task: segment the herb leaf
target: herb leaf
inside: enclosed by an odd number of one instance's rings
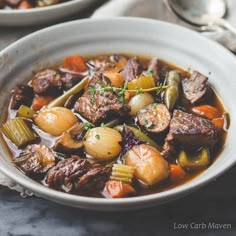
[[[95,126],[91,123],[88,122],[83,124],[83,129],[87,131]]]
[[[155,109],[156,108],[158,104],[156,103],[154,103],[150,106]]]
[[[154,72],[155,71],[151,70],[145,73],[147,74],[145,75],[150,76],[154,76]]]
[[[117,98],[120,103],[124,103],[125,101],[125,92],[136,92],[136,94],[139,94],[145,92],[156,92],[157,95],[166,88],[170,86],[165,86],[161,83],[157,83],[157,86],[155,87],[145,89],[141,88],[137,88],[132,90],[127,89],[128,87],[128,81],[126,81],[123,86],[123,87],[118,88],[111,85],[106,86],[103,82],[98,82],[98,83],[100,87],[96,87],[95,85],[90,85],[89,90],[88,88],[88,93],[93,95],[91,99],[91,103],[94,105],[96,105],[96,101],[95,96],[96,93],[101,93],[105,96],[106,96],[106,92],[111,91],[115,93],[117,93],[118,97],[119,98]],[[152,71],[147,72],[152,74],[154,72]]]

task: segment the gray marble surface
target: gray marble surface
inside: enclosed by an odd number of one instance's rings
[[[46,235],[61,236],[101,236],[139,236],[160,235],[164,236],[175,235],[179,236],[188,235],[194,236],[199,234],[213,236],[218,235],[231,236],[236,235],[236,219],[235,215],[236,209],[236,190],[235,186],[236,166],[213,182],[186,197],[164,205],[148,209],[130,212],[110,212],[108,213],[87,211],[64,206],[36,197],[32,197],[22,198],[19,194],[4,187],[0,187],[0,235],[19,236],[28,236],[33,235],[42,236]],[[228,224],[229,229],[210,229],[209,225],[214,223],[219,224]],[[176,226],[187,224],[188,229],[176,229]]]
[[[113,212],[107,213],[87,211],[63,206],[41,198],[33,197],[22,198],[18,193],[0,185],[0,236],[10,235],[11,236],[42,236],[46,235],[59,236],[90,236],[94,235],[99,236],[113,235],[111,236],[139,236],[160,235],[164,236],[175,235],[217,235],[222,235],[227,236],[236,235],[236,189],[235,185],[236,173],[236,166],[229,171],[210,184],[186,197],[162,206],[131,212],[123,212],[117,213]],[[19,38],[46,26],[38,26],[36,27],[0,27],[0,49],[2,49]],[[89,16],[96,6],[82,14],[75,16],[65,20],[71,20]],[[215,224],[226,224],[227,229],[217,229]],[[96,3],[101,4],[102,0]]]

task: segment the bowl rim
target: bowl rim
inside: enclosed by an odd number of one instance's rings
[[[54,10],[57,11],[57,10],[62,8],[65,7],[72,5],[72,6],[80,3],[83,2],[88,1],[86,0],[69,0],[69,1],[56,4],[49,6],[44,7],[40,7],[28,9],[17,9],[19,10],[11,9],[0,9],[0,17],[2,14],[2,16],[6,15],[5,16],[9,15],[13,16],[18,16],[30,14],[35,13],[44,13],[49,12]]]
[[[236,164],[236,155],[235,158],[230,159],[215,171],[209,174],[207,179],[194,179],[184,184],[162,192],[148,195],[129,198],[116,199],[104,198],[87,197],[65,193],[56,190],[50,189],[36,182],[32,184],[32,181],[29,177],[26,179],[19,175],[4,168],[4,166],[0,165],[0,169],[4,174],[17,183],[39,196],[52,199],[55,198],[55,201],[59,202],[59,200],[65,201],[73,204],[77,203],[79,207],[83,208],[82,204],[89,204],[89,208],[96,207],[97,205],[104,206],[111,206],[115,207],[119,206],[134,205],[142,203],[148,203],[161,201],[166,201],[167,198],[175,199],[204,185],[210,182]],[[219,50],[223,53],[228,55],[235,64],[236,67],[236,59],[233,53],[229,51],[221,45],[214,41],[203,36],[198,33],[184,27],[167,22],[156,20],[137,17],[121,17],[117,18],[110,18],[109,23],[113,22],[134,23],[140,23],[161,25],[163,27],[175,28],[180,30],[184,33],[193,35],[197,40],[201,40],[208,44],[214,45]],[[48,27],[30,34],[18,40],[1,51],[0,56],[5,54],[9,50],[13,49],[26,40],[28,40],[45,33],[59,28],[68,27],[71,25],[86,24],[90,24],[90,22],[96,22],[100,24],[108,22],[107,19],[92,19],[85,19],[67,22]]]

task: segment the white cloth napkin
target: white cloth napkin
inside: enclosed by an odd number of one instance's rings
[[[92,18],[105,18],[123,16],[143,17],[157,19],[166,21],[186,26],[189,26],[180,20],[169,10],[168,10],[164,0],[111,0],[103,6],[96,10],[92,16]],[[214,33],[205,33],[203,34],[214,39],[221,43],[231,50],[236,52],[236,37],[229,32],[225,30],[219,30]],[[0,172],[0,185],[8,186],[10,188],[20,192],[23,196],[27,195],[31,195],[31,193],[24,189],[2,174]],[[236,0],[228,0],[228,4],[229,12],[228,10],[227,20],[236,26]]]
[[[177,17],[171,10],[167,8],[166,0],[110,0],[107,4],[96,10],[92,16],[92,18],[105,18],[123,16],[143,17],[162,20],[185,26],[186,27],[191,27],[185,23]],[[232,51],[236,53],[236,36],[229,32],[229,31],[218,28],[216,32],[211,32],[203,33],[204,35],[213,39],[217,41]],[[236,0],[227,0],[228,11],[226,19],[234,26],[236,27]]]

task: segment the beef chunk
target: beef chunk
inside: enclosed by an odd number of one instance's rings
[[[92,192],[104,189],[105,183],[108,179],[110,172],[110,170],[96,163],[91,163],[85,159],[81,159],[77,156],[72,157],[58,162],[58,164],[49,171],[47,177],[46,182],[50,187],[63,190],[67,192],[77,192],[85,190]]]
[[[35,93],[41,95],[57,95],[61,93],[62,93],[62,89],[67,90],[71,88],[79,82],[80,82],[83,77],[84,79],[84,74],[82,73],[76,73],[64,72],[57,70],[50,69],[46,69],[46,70],[41,71],[35,75],[35,76],[32,80],[32,86]]]
[[[123,56],[116,54],[109,56],[107,55],[98,57],[98,58],[88,61],[87,64],[89,68],[95,71],[100,71],[113,70],[113,69],[119,72],[121,70],[122,70],[127,63],[127,59]]]
[[[12,92],[11,109],[17,109],[22,105],[31,106],[33,98],[34,98],[34,94],[33,90],[30,86],[22,85],[18,85]]]
[[[76,102],[74,107],[75,111],[81,114],[85,118],[91,122],[95,124],[104,120],[110,115],[115,114],[123,115],[127,108],[119,98],[120,98],[117,92],[111,90],[104,92],[100,90],[106,86],[112,86],[109,80],[101,74],[94,76],[91,80],[86,91],[84,93]]]
[[[90,191],[98,191],[103,189],[108,179],[110,174],[110,170],[107,168],[100,166],[98,166],[91,169],[85,174],[82,176],[78,182],[76,182],[75,187],[77,190]]]
[[[183,91],[186,98],[193,104],[201,100],[206,93],[207,91],[207,82],[208,78],[200,73],[196,71],[194,71],[191,76],[190,78],[186,78],[183,80],[182,81]]]
[[[32,80],[32,86],[35,93],[41,95],[46,95],[51,94],[49,95],[60,94],[62,91],[62,85],[61,75],[57,72],[59,71],[51,69],[48,69],[38,72]]]
[[[141,73],[142,73],[143,69],[141,65],[136,57],[132,57],[134,58],[130,58],[127,63],[123,70],[122,69],[121,74],[125,77],[126,81],[130,81],[137,78]]]
[[[27,175],[32,176],[36,176],[40,174],[44,174],[51,168],[55,165],[55,158],[53,152],[49,148],[44,145],[32,144],[34,145],[28,145],[24,151],[20,153],[19,157],[14,158],[13,162]]]
[[[81,73],[82,74],[78,73],[61,73],[61,79],[62,85],[64,90],[67,90],[71,88],[81,81],[85,76],[85,74]]]
[[[168,68],[165,64],[164,65],[162,61],[156,58],[153,58],[150,62],[148,66],[148,68],[147,72],[148,72],[152,71],[153,73],[153,77],[155,78],[156,82],[160,82],[163,83],[165,79],[167,74],[170,70],[170,68]]]
[[[217,133],[216,129],[214,125],[210,120],[195,116],[191,114],[184,112],[180,110],[175,110],[173,113],[173,117],[170,123],[170,129],[165,141],[163,154],[168,157],[172,153],[174,152],[174,147],[179,146],[187,150],[197,149],[201,147],[213,147],[218,140]]]
[[[157,58],[153,58],[150,62],[148,66],[148,72],[152,71],[153,72],[153,76],[157,82],[160,81],[160,75],[159,77],[160,67],[160,62]]]

